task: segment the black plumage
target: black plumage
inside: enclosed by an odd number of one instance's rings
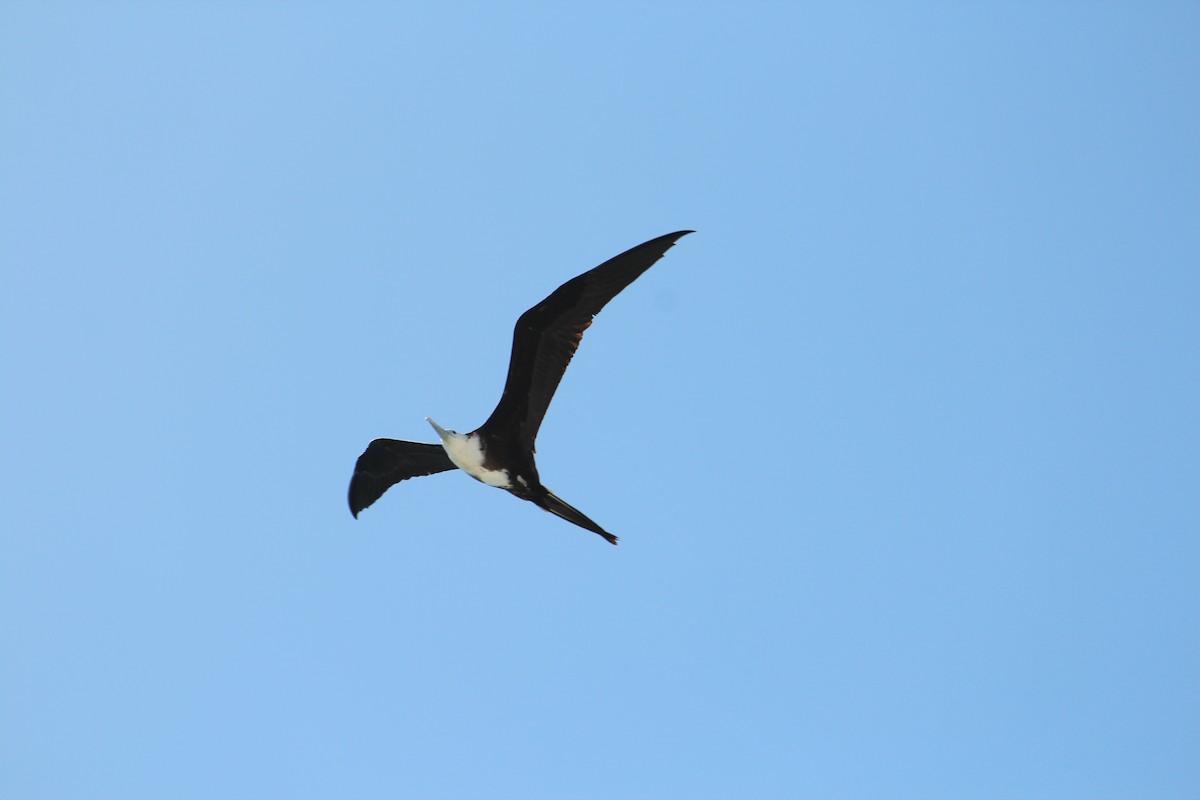
[[[510,478],[509,492],[617,544],[618,539],[540,484],[534,457],[534,443],[545,413],[581,340],[597,313],[615,296],[659,260],[678,239],[693,231],[678,231],[643,243],[566,282],[522,315],[516,323],[508,373],[502,397],[487,421],[466,437],[479,444],[483,455],[482,469],[505,472]],[[349,489],[350,510],[356,516],[395,483],[413,477],[445,471],[456,467],[443,446],[376,438],[358,459]]]

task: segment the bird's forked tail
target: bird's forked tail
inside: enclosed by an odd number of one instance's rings
[[[613,545],[618,545],[618,537],[606,531],[584,514],[562,500],[553,493],[547,489],[545,494],[533,499],[533,502],[541,508],[565,520],[599,535]]]

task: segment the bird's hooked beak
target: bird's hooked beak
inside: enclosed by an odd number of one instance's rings
[[[425,417],[426,421],[432,426],[439,436],[442,441],[446,441],[453,432],[444,429],[429,417]]]

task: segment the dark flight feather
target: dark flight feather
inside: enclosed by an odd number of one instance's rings
[[[679,238],[694,231],[678,231],[651,240],[624,252],[567,282],[521,316],[515,325],[509,371],[501,399],[492,414],[478,431],[490,438],[504,436],[511,444],[532,450],[543,418],[584,333],[600,310],[620,292],[658,261]]]
[[[381,438],[373,440],[357,460],[348,495],[350,508],[354,516],[377,500],[387,489],[396,483],[410,478],[434,474],[456,468],[441,444],[429,444]]]

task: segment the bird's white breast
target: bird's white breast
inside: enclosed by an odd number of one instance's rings
[[[452,434],[443,440],[442,445],[453,463],[472,477],[490,486],[507,489],[513,486],[506,470],[492,470],[484,468],[484,454],[480,438],[472,434]]]

